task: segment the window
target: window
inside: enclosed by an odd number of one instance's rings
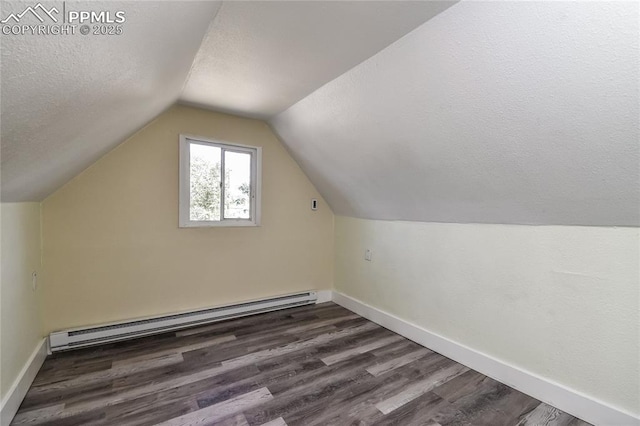
[[[196,137],[180,135],[180,194],[179,223],[180,227],[233,226],[258,226],[260,217],[260,174],[261,148],[222,142]]]

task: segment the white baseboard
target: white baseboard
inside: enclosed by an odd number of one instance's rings
[[[31,385],[41,367],[44,362],[47,355],[47,350],[46,339],[43,338],[38,344],[25,364],[18,376],[0,405],[0,426],[8,426],[11,422]]]
[[[332,290],[318,290],[316,291],[317,295],[317,299],[316,303],[323,303],[328,302],[332,300]]]
[[[561,385],[548,380],[443,337],[349,296],[333,290],[332,301],[384,327],[496,380],[592,424],[606,426],[631,426],[640,425],[640,418],[637,417]]]

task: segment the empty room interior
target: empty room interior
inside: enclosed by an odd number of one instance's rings
[[[309,426],[313,425],[528,426],[639,426],[640,415],[640,1],[56,1],[0,1],[1,160],[0,425],[128,425]]]

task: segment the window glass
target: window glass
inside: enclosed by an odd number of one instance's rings
[[[224,165],[225,169],[224,178],[224,198],[224,218],[250,219],[251,215],[251,154],[244,152],[237,152],[226,150],[224,153]]]
[[[221,148],[213,146],[190,143],[190,211],[189,216],[191,221],[203,221],[220,220],[221,198]]]

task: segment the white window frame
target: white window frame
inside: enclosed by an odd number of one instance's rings
[[[205,138],[204,137],[180,134],[179,205],[179,227],[244,227],[259,226],[261,217],[261,178],[262,148],[258,147]],[[251,153],[250,219],[225,219],[223,207],[220,213],[222,218],[218,221],[195,221],[190,219],[190,144],[197,144],[217,147],[222,149],[221,158],[221,184],[223,189],[221,193],[221,199],[224,200],[224,151]]]

